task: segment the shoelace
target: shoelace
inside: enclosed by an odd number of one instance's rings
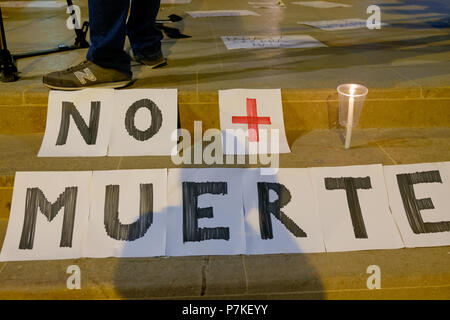
[[[75,66],[70,67],[65,71],[70,72],[80,68],[88,63],[90,61],[84,61]]]

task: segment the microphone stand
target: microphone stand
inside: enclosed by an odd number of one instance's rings
[[[73,7],[72,0],[67,0],[67,4],[75,27],[75,42],[71,47],[64,44],[60,44],[56,48],[11,55],[7,47],[5,31],[3,21],[2,12],[0,6],[0,81],[5,82],[10,82],[17,81],[19,78],[16,62],[19,59],[50,54],[53,53],[61,52],[83,48],[87,48],[91,45],[87,42],[86,38],[89,27],[89,22],[85,21],[81,26],[78,25],[77,20],[76,13]],[[173,14],[166,19],[156,21],[157,27],[168,33],[169,37],[178,38],[190,37],[180,34],[177,29],[165,27],[162,23],[169,22],[177,22],[182,20],[183,18]],[[173,31],[178,31],[178,33],[173,34]]]
[[[44,55],[52,53],[61,52],[83,48],[87,48],[91,45],[87,42],[86,38],[89,26],[89,22],[85,21],[81,27],[76,23],[77,19],[75,11],[73,8],[72,0],[67,0],[67,4],[73,21],[75,26],[75,33],[76,37],[74,43],[71,47],[64,44],[59,44],[56,48],[11,55],[7,47],[6,38],[1,8],[0,9],[0,81],[5,82],[10,82],[17,81],[19,78],[16,64],[16,60],[19,59]]]

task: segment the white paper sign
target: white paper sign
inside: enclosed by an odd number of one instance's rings
[[[400,230],[403,239],[407,247],[422,247],[450,245],[450,162],[444,163],[433,163],[387,166],[384,167],[384,173],[389,196],[389,201],[391,209]]]
[[[367,21],[362,19],[345,19],[341,20],[337,20],[317,21],[301,21],[296,23],[301,24],[312,26],[324,30],[328,31],[343,30],[354,29],[367,28]],[[382,23],[380,25],[384,26],[388,24]]]
[[[167,169],[152,169],[150,170],[131,170],[97,171],[93,172],[91,208],[87,238],[83,251],[83,257],[142,257],[161,256],[165,255],[167,188]]]
[[[172,148],[176,145],[176,141],[171,141],[171,135],[177,128],[177,89],[131,89],[129,90],[121,90],[115,92],[115,98],[114,117],[109,145],[108,155],[113,156],[132,156],[155,155],[170,155]]]
[[[300,48],[323,47],[327,47],[327,46],[314,38],[308,35],[286,35],[282,36],[222,36],[221,38],[228,50],[237,49],[251,49],[274,48]]]
[[[292,2],[292,4],[293,4],[312,7],[317,8],[327,8],[346,7],[353,7],[350,5],[339,3],[324,1],[302,1],[300,2]]]
[[[43,157],[89,156],[106,156],[111,128],[112,111],[114,105],[114,89],[86,89],[78,91],[50,91],[48,106],[46,128],[42,144],[38,156]]]
[[[223,135],[222,144],[224,154],[266,154],[289,153],[290,151],[285,133],[281,95],[281,89],[232,89],[232,90],[219,90],[220,127]]]
[[[242,169],[227,169],[215,168],[213,169],[169,169],[168,180],[168,219],[166,252],[168,256],[199,255],[221,255],[244,254],[246,251],[241,177]]]
[[[0,261],[37,260],[68,259],[81,257],[83,235],[87,227],[89,212],[89,185],[92,172],[16,172],[11,210],[5,239],[0,257]]]
[[[247,254],[295,253],[324,252],[325,250],[318,213],[308,169],[279,169],[277,176],[261,175],[259,169],[246,169],[243,176],[244,199]]]
[[[260,15],[255,12],[247,10],[211,10],[207,11],[188,11],[187,13],[194,18],[212,17],[233,16],[258,16]]]
[[[343,251],[400,248],[404,245],[389,209],[386,189],[381,165],[367,165],[363,166],[311,168],[311,173],[322,225],[326,249],[328,251]]]

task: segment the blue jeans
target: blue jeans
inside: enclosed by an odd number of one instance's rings
[[[131,0],[131,9],[130,6],[130,0],[89,0],[89,9],[90,39],[91,45],[87,54],[87,60],[106,68],[112,68],[131,75],[130,58],[124,51],[124,45],[126,36],[128,35],[134,54],[139,58],[151,58],[160,54],[161,50],[161,46],[162,32],[154,26],[160,4],[160,0]],[[129,8],[130,12],[128,20],[127,19]]]

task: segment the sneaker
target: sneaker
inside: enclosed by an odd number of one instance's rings
[[[43,78],[43,84],[51,89],[68,90],[77,90],[85,88],[99,87],[104,88],[118,88],[126,86],[132,81],[132,77],[114,69],[104,68],[89,61],[85,61],[75,66],[62,71],[53,72],[45,75]]]
[[[155,54],[151,56],[143,57],[139,57],[135,56],[131,47],[126,48],[126,52],[130,57],[132,60],[151,67],[156,68],[161,67],[167,65],[167,61],[165,57],[163,55],[161,51],[160,51]]]

